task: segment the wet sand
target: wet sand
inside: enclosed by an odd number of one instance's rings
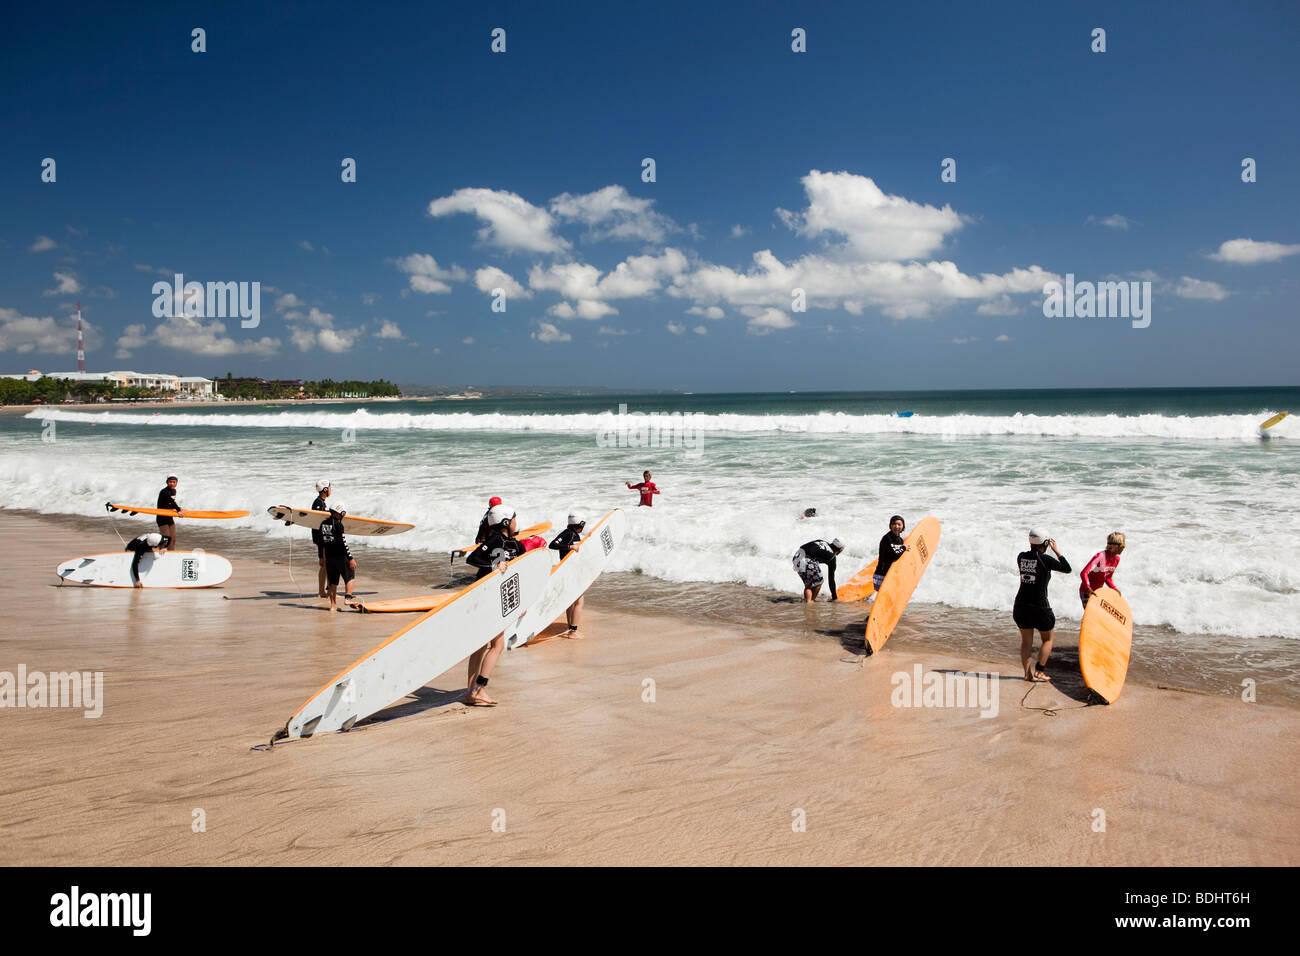
[[[1116,705],[1085,707],[1070,645],[1060,640],[1052,669],[1057,686],[1030,688],[1007,662],[960,658],[910,646],[903,629],[879,656],[863,660],[851,641],[816,643],[722,623],[626,612],[598,582],[589,596],[584,641],[554,640],[505,654],[490,685],[501,706],[478,710],[453,702],[465,679],[461,664],[379,720],[340,734],[265,746],[275,729],[331,675],[410,620],[406,615],[326,614],[315,596],[312,568],[257,561],[223,548],[236,573],[222,588],[199,591],[127,591],[57,585],[53,568],[62,559],[109,549],[115,539],[28,514],[0,513],[10,557],[0,584],[8,619],[0,645],[0,671],[103,671],[103,715],[87,720],[80,709],[3,709],[3,864],[803,864],[1294,865],[1300,861],[1300,769],[1294,748],[1300,714],[1292,709],[1130,683]],[[894,707],[894,675],[999,669],[996,715],[984,718],[975,707]],[[419,591],[407,583],[367,578],[357,590],[394,598]]]

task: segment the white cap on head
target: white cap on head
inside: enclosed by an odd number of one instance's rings
[[[332,485],[328,479],[321,479],[316,482],[315,486],[317,491],[321,492]]]
[[[831,542],[831,546],[833,550],[838,551],[842,551],[844,548],[844,544],[840,538],[836,537]]]
[[[567,520],[567,524],[571,526],[585,523],[585,519],[580,515],[576,513],[569,513]]]
[[[327,505],[329,511],[343,515],[347,513],[339,501],[335,500],[332,495]]]
[[[146,543],[151,547],[157,547],[161,545],[163,536],[159,533],[155,532],[156,533],[150,533],[145,536]]]
[[[494,506],[488,511],[487,520],[489,526],[495,526],[515,518],[515,509],[503,504]]]
[[[1049,539],[1049,535],[1037,529],[1030,529],[1028,537],[1031,545],[1039,545],[1047,543]]]

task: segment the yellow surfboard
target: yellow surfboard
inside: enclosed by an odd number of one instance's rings
[[[888,640],[934,555],[941,537],[941,524],[937,518],[928,516],[916,525],[911,535],[906,539],[909,549],[890,567],[870,613],[866,628],[866,640],[874,654],[878,652]]]
[[[442,607],[456,597],[458,592],[448,592],[450,593],[425,595],[401,599],[363,603],[358,601],[355,605],[358,611],[372,613],[429,611]]]
[[[1280,422],[1288,416],[1289,412],[1285,411],[1275,415],[1259,425],[1261,431],[1272,427]]]
[[[1084,613],[1079,640],[1079,659],[1085,685],[1094,691],[1109,704],[1115,702],[1123,687],[1129,662],[1132,642],[1132,616],[1128,604],[1120,594],[1111,588],[1101,588],[1092,594]]]
[[[174,517],[205,519],[230,519],[248,516],[251,512],[247,510],[223,511],[186,510],[182,513],[172,510],[161,510],[155,508],[117,505],[110,502],[106,504],[106,509],[111,512],[116,511],[122,512],[132,516],[139,514]]]

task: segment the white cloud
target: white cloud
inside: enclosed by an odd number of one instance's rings
[[[481,188],[465,188],[430,202],[427,213],[435,218],[460,213],[472,214],[486,223],[476,236],[483,243],[510,251],[522,251],[540,253],[559,253],[571,248],[571,244],[554,233],[555,220],[549,212],[528,202],[515,193]]]
[[[404,338],[404,335],[395,323],[387,319],[383,319],[379,330],[374,333],[374,337],[382,339],[388,339],[399,340]]]
[[[1015,305],[1007,295],[1003,294],[992,300],[982,303],[976,310],[978,314],[1003,316],[1016,314],[1022,311],[1020,307]]]
[[[1117,213],[1103,218],[1089,215],[1085,222],[1089,224],[1096,224],[1119,230],[1126,230],[1130,227],[1131,223],[1126,217]]]
[[[951,340],[953,344],[957,344],[959,345],[971,343],[979,341],[978,337],[959,337]]]
[[[572,336],[569,333],[560,331],[554,324],[543,322],[539,322],[539,331],[531,333],[531,337],[544,343],[564,342],[571,341]]]
[[[55,288],[43,291],[43,295],[48,296],[77,294],[83,290],[79,281],[73,273],[69,272],[55,271],[53,277],[57,283]]]
[[[1223,242],[1217,253],[1210,254],[1209,258],[1224,262],[1239,264],[1253,264],[1263,262],[1269,262],[1300,253],[1300,244],[1289,245],[1268,241],[1257,241],[1247,238],[1240,238]]]
[[[675,223],[668,217],[653,211],[654,200],[632,197],[622,185],[611,185],[591,193],[575,195],[566,192],[550,200],[550,212],[562,219],[581,222],[589,228],[584,238],[591,240],[639,240],[654,243],[661,243],[670,232],[679,231]]]
[[[297,244],[301,248],[309,252],[314,252],[314,247],[310,242],[306,240],[299,240]]]
[[[16,309],[0,308],[0,352],[10,351],[20,354],[36,352],[71,356],[76,350],[76,319],[70,316],[60,319],[50,316],[37,317],[23,315]],[[88,350],[95,350],[102,342],[102,337],[95,326],[83,321],[84,336]]]
[[[274,307],[276,311],[283,312],[289,309],[298,309],[306,304],[293,293],[286,293],[275,300]]]
[[[163,320],[146,337],[144,324],[128,325],[123,335],[117,339],[115,358],[129,358],[132,350],[151,345],[202,356],[215,357],[240,354],[271,355],[279,351],[280,341],[269,336],[256,339],[234,339],[226,334],[226,326],[219,318],[206,323],[199,317],[174,315]]]
[[[118,338],[114,355],[114,359],[127,359],[131,358],[133,350],[142,348],[149,343],[146,324],[132,324],[125,327],[123,335]]]
[[[346,352],[352,348],[361,330],[346,330],[327,328],[322,328],[316,334],[317,342],[321,348],[329,352],[338,353]]]
[[[378,294],[374,293],[362,293],[361,300],[364,305],[369,306],[374,304],[379,298]]]
[[[748,235],[751,230],[747,227],[738,224],[731,226],[730,235],[733,238],[739,238]]]
[[[1001,334],[995,338],[995,342],[1003,343],[1004,342],[1008,342],[1012,340],[1010,336],[1005,334]]]
[[[666,324],[667,329],[671,334],[678,335],[683,335],[686,331],[685,325],[671,321]]]
[[[40,253],[54,248],[58,245],[53,239],[47,236],[41,235],[28,247],[28,251],[32,253]]]
[[[424,293],[447,293],[452,290],[447,281],[465,281],[467,274],[464,270],[457,266],[445,269],[439,265],[432,255],[416,253],[396,260],[396,264],[400,271],[410,274],[409,285],[413,291]]]
[[[695,334],[702,335],[707,335],[708,330],[704,325],[700,325],[693,328],[692,330]]]
[[[528,281],[531,288],[541,291],[556,291],[569,300],[576,300],[576,306],[563,302],[547,311],[562,318],[598,319],[618,311],[603,301],[609,299],[646,297],[661,288],[664,280],[681,275],[688,267],[687,257],[679,250],[669,247],[658,255],[630,256],[606,274],[590,264],[574,262],[554,264],[545,269],[535,264],[530,271]]]
[[[761,335],[766,334],[774,330],[790,328],[797,324],[791,317],[781,310],[776,308],[759,309],[749,320],[747,324],[747,331],[752,334]]]
[[[475,271],[474,282],[480,292],[491,293],[493,289],[499,288],[503,289],[507,298],[532,298],[533,293],[519,283],[511,276],[502,269],[495,267],[485,267]]]
[[[597,329],[598,334],[619,336],[628,334],[628,330],[602,326]]]
[[[701,306],[694,306],[686,310],[687,314],[698,315],[707,318],[717,320],[725,317],[725,310],[717,306],[699,307]]]
[[[1197,279],[1183,275],[1178,285],[1173,290],[1174,294],[1184,298],[1217,301],[1221,301],[1227,298],[1231,293],[1215,282]]]
[[[462,339],[462,344],[467,345],[472,345],[475,343],[475,339],[471,335]]]
[[[846,250],[865,260],[901,260],[927,256],[940,248],[949,234],[961,228],[963,218],[946,205],[941,209],[884,193],[871,178],[846,172],[828,173],[812,170],[802,180],[810,205],[801,214],[778,209],[777,213],[787,225],[801,235],[815,237],[830,233],[844,236],[847,241]]]

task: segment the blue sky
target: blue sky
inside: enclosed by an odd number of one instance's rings
[[[720,390],[1295,384],[1300,263],[1300,8],[1284,4],[920,4],[747,4],[733,8],[657,3],[634,5],[445,4],[236,6],[17,10],[0,45],[0,371],[74,368],[70,311],[79,298],[89,327],[88,368],[277,377],[385,377],[399,382],[532,384]],[[1137,329],[1126,318],[1045,318],[1042,285],[1063,276],[1152,282],[1151,326]],[[262,322],[153,316],[153,283],[178,271],[191,281],[261,281]],[[357,182],[340,182],[342,158],[356,158]],[[491,288],[507,288],[505,313],[491,312]],[[941,160],[955,158],[957,182],[940,182]],[[1257,182],[1241,182],[1242,158],[1257,160]],[[207,52],[190,52],[193,27],[205,28]],[[57,182],[40,182],[43,158],[56,159]],[[1106,29],[1106,53],[1091,53],[1093,27]],[[506,29],[506,53],[490,52],[493,28]],[[807,53],[791,51],[793,28],[807,30]],[[805,289],[807,311],[792,311],[792,287]],[[642,158],[655,159],[656,182],[642,182]]]

